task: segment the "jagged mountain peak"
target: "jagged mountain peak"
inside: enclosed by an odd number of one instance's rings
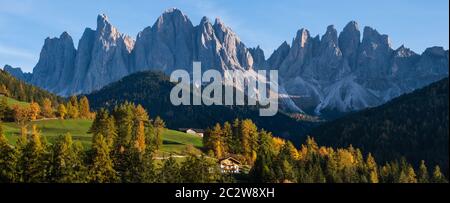
[[[107,15],[105,14],[99,14],[97,17],[97,31],[106,30],[112,31],[111,30],[113,27],[109,21],[109,19]]]
[[[170,8],[172,9],[168,9],[161,15],[159,17],[153,26],[154,27],[158,28],[166,26],[171,25],[179,26],[183,24],[187,24],[191,26],[192,26],[192,23],[188,17],[180,10],[176,8]]]
[[[359,31],[359,26],[358,22],[357,22],[353,20],[348,23],[346,25],[343,30],[344,31]]]
[[[279,48],[282,47],[289,47],[290,49],[290,46],[287,41],[283,41],[283,42],[279,47]]]
[[[367,27],[364,27],[363,39],[363,43],[376,43],[380,45],[383,45],[389,48],[391,48],[391,44],[389,36],[385,34],[381,34],[375,29],[369,26],[365,26]]]
[[[71,36],[65,31],[61,33],[59,37],[47,37],[45,40],[44,45],[45,47],[45,44],[54,43],[66,43],[70,44],[71,42],[73,45],[73,40]]]
[[[72,38],[69,34],[68,32],[64,31],[60,36],[59,38],[62,39],[67,39],[72,40]]]
[[[296,37],[294,39],[292,43],[294,47],[297,43],[301,46],[299,47],[305,47],[305,45],[310,38],[310,34],[309,30],[305,29],[306,28],[301,28],[301,29],[297,31]]]
[[[40,59],[34,70],[32,83],[65,96],[76,93],[87,93],[100,88],[125,76],[138,71],[159,70],[169,74],[176,69],[192,70],[192,61],[201,61],[203,70],[214,68],[219,70],[238,69],[243,70],[254,69],[279,69],[280,83],[288,94],[300,99],[296,103],[301,109],[324,110],[333,108],[347,111],[374,105],[438,79],[443,75],[448,75],[448,51],[437,47],[428,49],[420,56],[403,46],[394,51],[391,47],[389,37],[370,27],[365,27],[362,39],[358,23],[351,20],[339,34],[333,25],[328,26],[324,34],[312,36],[308,30],[304,28],[298,30],[290,45],[285,40],[267,59],[261,47],[249,48],[239,39],[238,35],[219,18],[215,18],[213,25],[207,17],[203,17],[195,28],[189,18],[178,9],[172,8],[165,11],[156,21],[153,26],[149,26],[139,33],[135,43],[132,38],[120,33],[110,22],[105,14],[97,16],[97,30],[87,28],[78,44],[78,51],[73,46],[72,39],[68,33],[64,33],[58,38],[47,39],[42,50]]]
[[[403,45],[400,46],[400,47],[395,50],[394,55],[396,57],[408,57],[418,55],[415,52],[408,48]]]
[[[428,54],[432,55],[443,56],[446,54],[448,54],[448,50],[447,52],[442,46],[436,46],[428,48],[424,51],[424,54]]]
[[[334,25],[329,25],[327,28],[326,33],[323,35],[321,40],[326,42],[330,42],[330,41],[337,44],[338,38],[337,30],[335,29]]]
[[[210,24],[211,23],[209,18],[205,16],[204,16],[201,18],[200,25],[206,24]]]

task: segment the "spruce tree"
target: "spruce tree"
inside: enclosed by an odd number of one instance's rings
[[[91,133],[94,135],[101,134],[106,136],[107,143],[112,149],[117,138],[117,131],[115,122],[114,118],[110,115],[108,111],[102,108],[96,114],[96,116],[89,130],[89,133]]]
[[[33,124],[31,135],[26,142],[26,144],[20,147],[20,157],[18,161],[18,169],[20,173],[20,180],[27,183],[38,183],[47,181],[48,167],[47,168],[48,161],[47,145],[44,138],[42,139],[41,135],[36,126]],[[27,139],[22,136],[21,139]],[[23,140],[20,142],[24,142]],[[19,144],[23,145],[23,143]]]
[[[370,152],[369,154],[366,161],[367,172],[369,177],[368,178],[369,182],[372,183],[377,183],[379,182],[377,169],[377,165],[374,158]]]
[[[87,119],[91,118],[91,115],[89,102],[86,96],[84,96],[80,99],[79,106],[79,114],[80,118]]]
[[[65,118],[67,114],[67,110],[64,104],[60,103],[62,104],[59,104],[58,108],[58,112],[59,116],[61,119],[65,119]]]
[[[442,173],[439,166],[436,166],[433,172],[432,182],[435,183],[448,183],[448,182],[445,177]]]
[[[46,98],[45,98],[42,104],[41,113],[44,118],[53,118],[54,116],[53,108],[52,107],[52,103],[50,99]]]
[[[83,150],[80,143],[78,144],[73,142],[71,134],[67,133],[66,135],[58,137],[55,143],[52,147],[51,173],[51,178],[52,182],[61,183],[81,183],[85,181],[86,171],[83,160]]]
[[[172,157],[168,158],[170,159],[165,160],[160,170],[159,171],[159,175],[158,181],[162,183],[180,183],[181,181],[180,169],[178,164],[174,158]]]
[[[425,162],[426,161],[422,160],[419,167],[418,176],[417,178],[419,183],[428,183],[429,181],[429,177],[428,170],[425,164]]]
[[[155,145],[156,149],[160,149],[163,143],[163,133],[165,129],[165,123],[158,115],[153,122],[153,124],[155,139]]]
[[[271,182],[275,181],[275,175],[273,169],[273,163],[274,155],[272,149],[272,138],[270,134],[264,131],[260,131],[259,142],[259,147],[256,160],[253,167],[250,172],[253,181],[258,182]]]
[[[117,178],[117,174],[114,168],[113,162],[110,156],[110,149],[106,140],[102,134],[97,134],[99,135],[94,136],[91,153],[91,162],[89,166],[89,178],[90,182],[99,183],[107,183],[116,182]]]
[[[0,122],[0,183],[11,183],[16,182],[16,167],[18,155],[16,148],[9,144],[7,139],[5,136],[4,137],[2,124]]]

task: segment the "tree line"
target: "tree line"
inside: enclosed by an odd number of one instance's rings
[[[361,150],[351,147],[334,149],[330,147],[319,146],[312,137],[308,137],[303,145],[298,149],[290,142],[273,136],[270,132],[259,130],[251,120],[236,120],[231,124],[227,122],[222,125],[216,124],[212,129],[207,129],[203,140],[205,149],[209,154],[218,158],[232,156],[252,166],[248,177],[250,182],[270,182],[281,183],[285,182],[306,183],[427,183],[443,183],[447,181],[438,165],[432,169],[428,169],[424,161],[421,161],[420,167],[416,169],[403,158],[380,165],[376,163],[375,159],[369,152],[365,157]]]
[[[100,109],[97,113],[89,131],[92,135],[92,146],[86,150],[81,143],[73,140],[70,134],[61,135],[51,145],[34,124],[30,128],[22,127],[15,146],[9,143],[0,125],[0,182],[18,182],[33,183],[38,182],[67,183],[196,183],[229,182],[310,183],[338,183],[342,182],[357,183],[443,183],[448,181],[441,172],[439,166],[429,169],[424,162],[416,169],[404,159],[379,165],[370,153],[364,156],[361,150],[351,147],[336,149],[317,145],[313,138],[308,138],[300,148],[296,148],[291,142],[275,137],[269,132],[260,129],[250,120],[235,120],[231,123],[218,124],[206,131],[204,138],[204,150],[209,156],[188,155],[183,161],[172,157],[156,159],[157,155],[163,144],[162,138],[166,123],[158,117],[152,119],[142,106],[127,102],[116,106],[112,110]],[[249,173],[236,176],[220,172],[217,160],[228,156],[235,156],[251,168]]]
[[[162,136],[165,126],[164,121],[157,117],[151,120],[146,110],[142,106],[129,103],[125,103],[115,107],[112,111],[102,109],[98,111],[90,129],[92,135],[92,144],[90,149],[84,149],[80,142],[73,140],[70,134],[60,136],[53,144],[49,144],[34,124],[30,129],[23,127],[15,146],[9,144],[0,127],[0,182],[12,182],[39,183],[43,182],[62,183],[143,183],[160,182],[164,183],[181,182],[231,182],[218,169],[215,160],[204,156],[190,156],[181,162],[171,158],[159,161],[154,159],[156,151],[162,146]]]
[[[30,102],[34,101],[40,103],[44,101],[44,99],[49,99],[53,103],[61,103],[64,99],[53,94],[47,91],[42,89],[26,83],[18,79],[6,72],[0,69],[0,94],[20,101]]]
[[[3,121],[16,122],[20,125],[24,125],[26,122],[44,118],[77,119],[93,119],[95,115],[90,109],[89,100],[85,97],[77,98],[76,96],[72,96],[65,104],[64,102],[56,103],[52,102],[49,98],[44,98],[40,103],[32,101],[27,105],[22,105],[16,104],[12,105],[8,105],[7,98],[3,96],[0,99],[0,120]]]

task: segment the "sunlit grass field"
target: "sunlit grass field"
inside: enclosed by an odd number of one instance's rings
[[[59,119],[54,119],[52,120],[44,120],[31,122],[30,124],[36,124],[41,133],[49,143],[53,143],[58,136],[68,133],[72,135],[74,141],[80,141],[85,148],[90,148],[92,139],[92,134],[87,133],[92,124],[92,120],[74,119],[63,120]],[[197,154],[201,153],[199,149],[202,147],[202,138],[200,137],[173,130],[168,129],[163,132],[163,145],[161,149],[157,154],[162,155],[194,153]],[[20,133],[20,128],[18,124],[9,122],[10,123],[2,123],[4,132],[10,143],[15,144]]]

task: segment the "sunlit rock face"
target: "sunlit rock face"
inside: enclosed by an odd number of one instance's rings
[[[134,72],[150,70],[160,70],[168,74],[177,69],[192,70],[192,61],[201,61],[203,69],[230,70],[247,70],[251,71],[244,77],[255,77],[255,70],[279,70],[280,88],[290,101],[284,103],[289,106],[288,110],[297,111],[301,109],[318,114],[328,111],[348,112],[379,105],[393,98],[448,76],[448,51],[440,47],[429,48],[420,55],[403,46],[393,49],[388,36],[380,33],[371,27],[365,27],[361,33],[358,22],[350,21],[340,33],[333,25],[328,26],[322,35],[313,36],[307,29],[299,29],[290,45],[285,41],[270,55],[266,55],[261,47],[249,48],[241,41],[236,33],[219,19],[212,22],[204,16],[198,25],[194,25],[189,18],[178,9],[169,9],[162,14],[152,26],[147,27],[137,34],[136,42],[130,37],[121,33],[110,22],[106,15],[98,15],[96,30],[86,28],[76,50],[72,39],[66,31],[58,38],[46,38],[38,63],[35,67],[32,76],[28,75],[26,81],[61,95],[68,95],[91,92]],[[9,69],[11,73],[17,77],[23,77],[17,70]]]

